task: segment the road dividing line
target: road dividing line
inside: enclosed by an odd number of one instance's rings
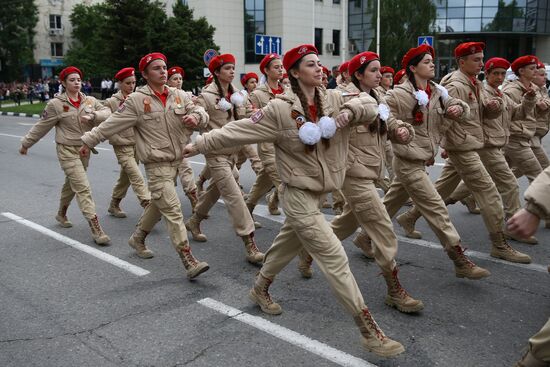
[[[548,266],[534,263],[528,264],[513,263],[495,258],[486,253],[475,251],[467,250],[465,254],[471,257],[509,266],[545,273],[548,273]],[[443,247],[438,243],[428,241],[419,239],[412,239],[401,236],[397,236],[399,242],[438,250],[442,251]],[[284,223],[285,218],[284,214],[277,216],[270,215],[266,205],[258,204],[254,210],[254,215],[268,219],[280,223]],[[331,215],[325,214],[325,218],[330,221],[335,217]],[[221,199],[217,201],[223,203]]]
[[[366,361],[329,346],[323,343],[298,333],[260,317],[251,315],[210,298],[205,298],[198,301],[198,303],[213,310],[260,330],[321,357],[342,366],[349,367],[378,367]]]
[[[108,148],[104,148],[98,147],[96,145],[95,149],[99,150],[110,151],[112,150]]]
[[[0,133],[0,136],[3,136],[15,138],[23,138],[23,136],[14,135],[8,134]]]
[[[189,160],[190,163],[199,165],[203,165],[203,166],[207,164],[203,162],[200,162]]]
[[[71,247],[84,252],[97,258],[138,276],[143,276],[151,273],[147,270],[129,263],[116,257],[101,251],[60,234],[40,225],[20,217],[12,213],[6,212],[2,212],[3,216],[35,230],[43,234],[61,242]]]

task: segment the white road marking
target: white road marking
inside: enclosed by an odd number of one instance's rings
[[[16,135],[6,134],[0,133],[0,136],[3,136],[15,138],[23,138],[23,136]]]
[[[36,124],[34,123],[20,123],[22,122],[18,123],[18,125],[27,126],[32,126]]]
[[[242,322],[257,329],[265,332],[280,339],[342,366],[351,367],[378,367],[366,361],[334,348],[330,346],[269,321],[260,317],[251,315],[242,311],[210,298],[205,298],[198,301],[198,303],[229,317]]]
[[[548,266],[534,263],[528,264],[513,263],[495,258],[486,253],[475,251],[467,250],[466,253],[469,257],[485,260],[491,262],[538,272],[548,273]],[[404,243],[439,250],[442,252],[443,248],[440,244],[424,240],[412,239],[398,235],[397,237],[399,241]],[[278,216],[274,216],[270,214],[266,205],[258,204],[254,210],[254,215],[262,217],[283,224],[286,217],[282,214]],[[330,221],[335,217],[331,215],[325,214],[326,219]],[[221,199],[217,201],[223,203]],[[356,231],[359,232],[360,228]]]
[[[207,163],[194,161],[190,160],[187,160],[191,163],[194,164],[201,165],[205,166],[206,164]]]
[[[9,212],[3,212],[1,215],[37,231],[43,234],[61,242],[71,247],[84,252],[97,258],[138,276],[143,276],[151,273],[147,270],[129,263],[116,257],[79,242],[49,229],[31,221],[27,220]]]
[[[96,145],[95,149],[99,150],[110,151],[113,149],[105,148],[98,147]]]

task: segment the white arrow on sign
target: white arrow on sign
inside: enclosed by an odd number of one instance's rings
[[[257,44],[261,49],[263,51],[264,42],[264,38],[263,35],[260,39],[260,40]]]
[[[280,46],[280,42],[281,42],[280,38],[277,38],[276,42],[277,44],[277,54],[281,55],[279,54],[281,54]]]
[[[272,39],[273,38],[269,37],[269,49],[268,53],[271,53],[272,51]]]

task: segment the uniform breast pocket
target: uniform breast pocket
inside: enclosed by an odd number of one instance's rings
[[[181,117],[187,114],[187,111],[183,108],[177,108],[173,110],[175,115],[178,115],[176,116]]]

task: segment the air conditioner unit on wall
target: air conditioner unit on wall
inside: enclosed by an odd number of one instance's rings
[[[326,46],[326,51],[329,52],[334,52],[335,50],[335,44],[333,43],[327,43]]]

